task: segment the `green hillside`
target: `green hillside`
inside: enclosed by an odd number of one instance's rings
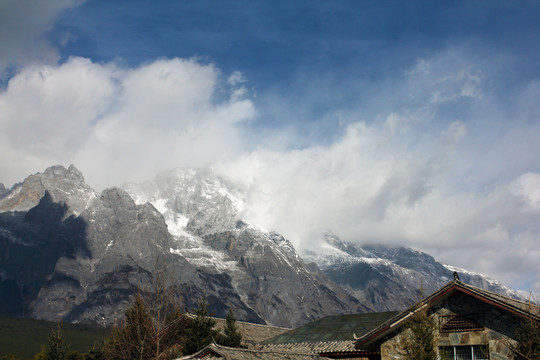
[[[51,336],[51,329],[57,329],[58,323],[26,318],[15,318],[0,316],[0,359],[9,354],[15,355],[16,359],[32,359],[34,355],[40,351],[42,346],[46,346],[49,336]],[[88,325],[78,324],[62,324],[63,337],[66,344],[70,344],[70,350],[76,351],[80,353],[85,353],[92,349],[94,343],[99,343],[104,340],[107,335],[107,329]]]

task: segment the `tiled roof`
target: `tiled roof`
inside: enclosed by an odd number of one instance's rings
[[[213,359],[238,360],[248,360],[257,359],[276,360],[280,359],[291,360],[301,360],[322,359],[318,354],[281,351],[277,350],[255,350],[249,349],[231,348],[213,344],[211,344],[204,349],[192,355],[182,357],[176,360],[200,359],[204,359],[208,360]]]
[[[347,340],[343,341],[334,341],[312,342],[290,343],[279,343],[263,344],[257,349],[274,350],[287,351],[294,352],[317,353],[340,352],[355,351],[355,340]]]
[[[346,341],[353,341],[355,336],[359,337],[380,325],[390,318],[397,314],[397,312],[382,312],[378,313],[372,313],[345,315],[328,316],[264,341],[262,344],[309,343],[314,343]]]
[[[529,302],[520,301],[467,284],[457,279],[455,279],[434,293],[423,300],[421,302],[389,319],[375,328],[360,337],[355,345],[357,349],[369,344],[387,334],[393,329],[398,328],[415,309],[420,308],[430,307],[449,297],[449,296],[458,291],[468,294],[486,302],[522,317],[532,316],[540,321],[540,307]]]

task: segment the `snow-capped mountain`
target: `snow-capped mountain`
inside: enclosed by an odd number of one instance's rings
[[[216,316],[224,316],[230,307],[241,320],[293,327],[328,314],[350,313],[403,308],[418,298],[419,278],[427,294],[451,279],[453,269],[436,262],[431,256],[411,249],[376,246],[362,247],[346,243],[328,233],[323,253],[298,254],[293,245],[281,234],[245,222],[239,216],[244,205],[243,194],[218,177],[209,169],[185,169],[162,173],[153,180],[140,184],[130,184],[98,193],[86,184],[83,175],[74,167],[55,166],[31,176],[10,189],[0,186],[0,313],[56,320],[110,324],[120,317],[135,291],[150,291],[155,273],[165,271],[178,298],[190,309],[200,297],[206,297]],[[484,277],[460,271],[463,280],[500,292],[510,291]]]
[[[163,215],[174,240],[174,246],[170,249],[171,253],[181,255],[193,264],[207,271],[225,272],[230,276],[232,285],[243,301],[265,319],[271,319],[271,323],[290,326],[314,319],[324,313],[364,311],[369,310],[338,286],[329,282],[319,273],[308,269],[290,242],[278,233],[260,228],[242,221],[238,216],[242,203],[241,196],[208,169],[188,169],[162,173],[153,180],[139,185],[129,184],[124,187],[138,203],[151,202]]]
[[[178,296],[189,309],[201,297],[206,297],[216,315],[224,317],[229,307],[233,308],[239,319],[285,326],[295,326],[329,313],[366,311],[365,307],[340,287],[330,282],[320,273],[309,270],[288,241],[278,234],[249,225],[236,218],[237,210],[234,199],[223,184],[203,171],[176,172],[162,175],[153,183],[127,187],[141,204],[137,204],[127,192],[118,188],[105,189],[100,195],[85,184],[82,174],[72,166],[68,169],[56,166],[29,177],[9,190],[0,201],[0,309],[3,314],[24,315],[53,320],[88,321],[109,324],[122,315],[131,294],[151,287],[153,274],[164,269],[172,282]],[[154,202],[161,212],[149,202]]]
[[[452,279],[454,271],[458,273],[462,281],[488,290],[516,298],[520,298],[519,294],[487,276],[457,268],[437,262],[432,256],[422,252],[402,247],[390,247],[381,245],[373,246],[360,246],[348,243],[343,241],[333,234],[327,232],[325,236],[324,251],[317,253],[308,253],[304,256],[305,260],[315,262],[329,279],[345,287],[362,302],[377,311],[393,310],[406,308],[423,296],[433,293]]]

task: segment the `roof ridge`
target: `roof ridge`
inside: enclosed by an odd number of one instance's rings
[[[238,324],[247,324],[252,326],[268,328],[269,327],[279,329],[288,330],[292,330],[292,328],[276,326],[267,324],[259,324],[246,321],[235,320],[237,321],[234,321]],[[227,318],[215,317],[211,317],[212,319],[225,321],[226,319]]]
[[[464,283],[460,281],[460,285],[471,290],[473,290],[486,296],[490,296],[493,300],[504,303],[505,305],[513,307],[523,312],[527,312],[525,310],[518,307],[511,303],[513,302],[521,304],[525,306],[529,306],[540,309],[540,306],[536,304],[531,301],[526,301],[518,299],[512,298],[508,296],[490,291],[470,284]]]
[[[500,297],[504,298],[521,303],[525,305],[529,305],[538,306],[538,305],[531,301],[527,301],[510,297],[493,291],[469,284],[462,281],[458,280],[458,282],[466,287],[467,287],[479,290],[482,292],[494,295],[496,297]]]
[[[307,344],[311,344],[332,343],[353,342],[357,341],[353,339],[348,339],[350,340],[329,340],[325,341],[323,340],[312,342],[307,341],[299,342],[293,342],[275,343],[263,344],[261,345],[268,346],[283,346],[293,344],[298,345]]]
[[[244,352],[255,353],[265,352],[268,353],[289,354],[292,352],[288,351],[268,350],[263,347],[263,348],[259,349],[255,349],[237,348],[229,347],[213,343],[207,346],[210,347],[215,347],[219,349],[231,350]],[[314,353],[305,352],[307,353],[294,352],[295,355],[313,355]]]

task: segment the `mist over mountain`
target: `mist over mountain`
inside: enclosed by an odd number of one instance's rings
[[[159,272],[166,273],[177,296],[190,309],[201,296],[207,298],[215,315],[224,317],[230,307],[240,320],[293,327],[330,314],[402,309],[417,299],[420,282],[426,293],[434,291],[451,278],[454,268],[439,263],[427,254],[402,247],[360,246],[347,243],[330,233],[324,236],[324,251],[299,254],[291,242],[277,232],[261,228],[240,218],[244,195],[208,169],[180,169],[160,174],[150,181],[97,192],[87,185],[81,172],[72,165],[68,168],[54,166],[30,176],[10,189],[0,185],[0,313],[54,320],[110,324],[120,317],[135,291],[151,291],[152,281]],[[462,280],[493,291],[513,294],[509,289],[483,276],[459,270]]]
[[[343,286],[363,303],[367,304],[377,311],[386,311],[407,308],[420,298],[428,295],[438,290],[452,279],[454,271],[458,272],[461,280],[465,282],[485,289],[512,297],[519,298],[518,294],[498,282],[483,275],[474,273],[437,262],[433,257],[425,253],[404,247],[391,247],[384,245],[372,245],[360,246],[344,242],[331,233],[325,234],[326,248],[324,253],[306,253],[305,260],[310,259],[318,264],[327,278]]]

